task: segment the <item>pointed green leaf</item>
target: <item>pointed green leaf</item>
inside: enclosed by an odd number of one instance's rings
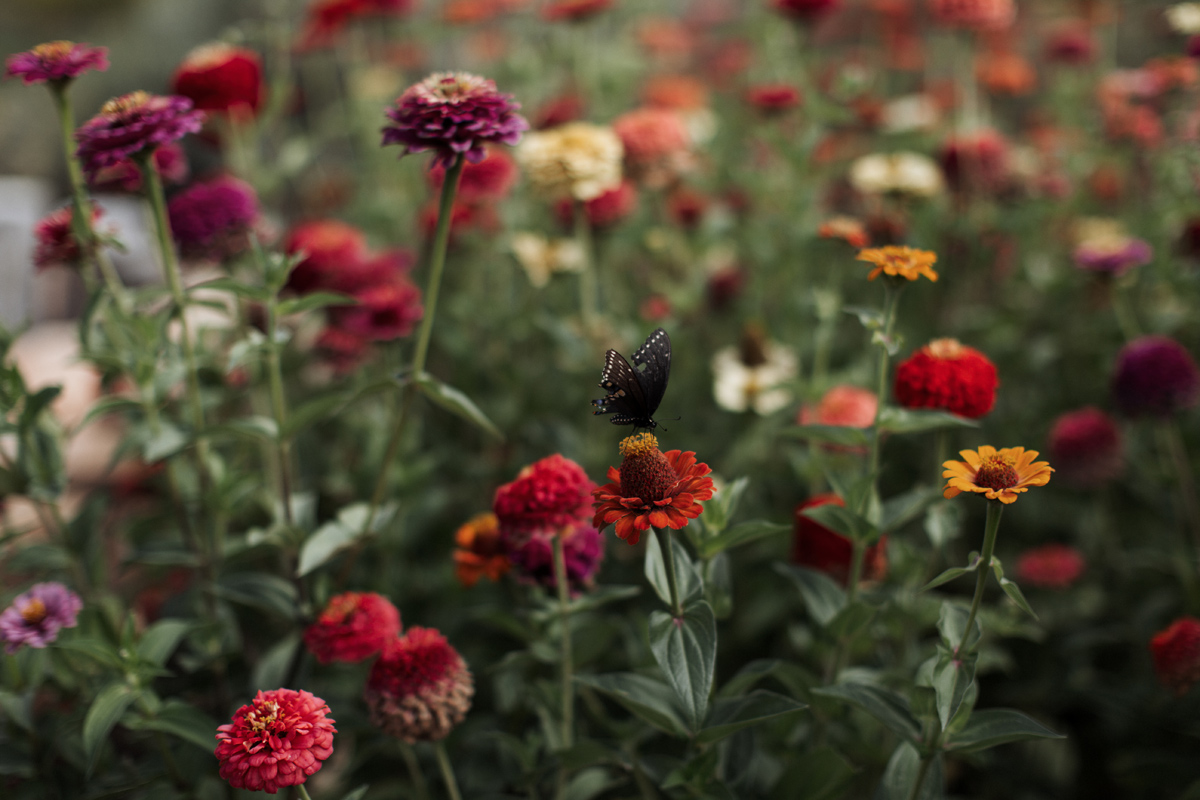
[[[875,606],[860,599],[846,605],[827,625],[828,634],[836,639],[849,638],[858,635],[871,621],[879,609]]]
[[[140,658],[157,666],[162,666],[174,651],[180,641],[195,626],[191,621],[178,619],[164,619],[155,623],[146,629],[138,643],[137,651]]]
[[[278,316],[286,316],[331,306],[343,306],[358,305],[358,300],[352,296],[329,292],[314,292],[301,297],[282,301],[278,305],[277,310]]]
[[[362,800],[370,788],[370,784],[365,784],[356,788],[342,797],[342,800]]]
[[[606,675],[576,676],[576,682],[594,689],[610,697],[636,716],[656,727],[677,737],[686,737],[686,726],[681,716],[673,689],[662,681],[633,673],[614,673]]]
[[[700,564],[703,575],[704,597],[710,604],[717,619],[726,619],[732,614],[733,608],[732,568],[729,554],[723,552]]]
[[[809,614],[818,624],[824,627],[846,606],[846,593],[840,585],[825,573],[805,567],[788,564],[778,563],[774,566],[779,573],[791,579],[800,591]]]
[[[649,636],[652,653],[673,689],[690,730],[699,731],[706,715],[714,678],[717,640],[715,617],[708,603],[702,600],[693,602],[685,608],[683,617],[678,619],[662,611],[652,612],[649,621]]]
[[[935,757],[926,773],[922,784],[914,799],[912,790],[920,772],[920,755],[913,745],[902,741],[890,759],[880,783],[873,796],[873,800],[940,800],[943,796],[943,769],[940,755]]]
[[[749,477],[741,477],[720,489],[709,502],[705,503],[705,511],[703,519],[710,530],[716,533],[722,532],[728,526],[729,520],[733,518],[742,497],[749,484]]]
[[[813,690],[815,694],[845,701],[862,709],[898,735],[912,742],[917,742],[921,735],[920,724],[913,715],[906,699],[893,691],[872,685],[846,682],[819,688]]]
[[[217,593],[229,600],[277,614],[286,619],[296,618],[298,608],[297,590],[294,584],[277,575],[259,572],[222,573],[215,588]]]
[[[942,489],[938,487],[919,486],[910,491],[892,498],[883,503],[879,527],[885,532],[894,531],[926,512],[930,505],[942,498]]]
[[[672,532],[668,534],[675,563],[680,601],[685,604],[702,595],[703,585],[693,563],[684,546]],[[644,574],[664,604],[670,604],[669,584],[660,546],[655,542],[647,541],[644,564]]]
[[[474,424],[498,440],[503,440],[503,435],[490,419],[478,408],[470,398],[461,391],[439,381],[427,373],[415,378],[417,386],[431,401]]]
[[[974,572],[978,567],[978,561],[976,564],[970,567],[961,568],[951,568],[946,570],[922,587],[919,592],[924,592],[945,584],[963,575]]]
[[[785,663],[776,659],[756,659],[743,666],[734,677],[729,680],[718,692],[717,696],[723,698],[730,698],[740,696],[748,689],[759,681],[775,672]]]
[[[132,716],[126,720],[126,726],[132,729],[161,731],[193,744],[207,751],[215,749],[217,721],[188,703],[175,699],[164,701],[154,715]]]
[[[831,503],[809,507],[800,512],[804,517],[814,520],[825,527],[854,541],[860,541],[869,544],[880,538],[880,531],[869,520],[855,513],[848,508]]]
[[[954,658],[947,647],[939,647],[939,658],[932,675],[932,687],[935,691],[938,716],[943,729],[947,728],[951,720],[958,711],[969,688],[974,680],[976,656],[972,655],[961,658]]]
[[[249,285],[237,279],[229,277],[222,277],[190,286],[185,290],[190,294],[201,291],[215,291],[228,292],[236,296],[258,302],[265,302],[269,297],[269,292],[263,287]]]
[[[979,427],[977,421],[942,411],[920,410],[913,410],[896,407],[885,407],[880,411],[879,427],[881,431],[900,434],[917,433],[940,429],[959,427]]]
[[[963,641],[969,611],[962,606],[955,603],[945,602],[939,612],[938,628],[943,645],[952,653]],[[978,617],[972,623],[972,631],[965,641],[964,646],[965,652],[971,652],[980,640],[982,633]]]
[[[6,717],[21,729],[32,732],[33,728],[32,707],[33,695],[32,690],[20,695],[4,690],[0,690],[0,709]]]
[[[987,709],[974,711],[962,730],[947,737],[942,748],[949,752],[975,752],[1014,741],[1037,738],[1056,739],[1066,738],[1020,712],[1010,709]]]
[[[756,690],[746,695],[735,698],[724,698],[716,701],[706,726],[697,736],[697,741],[702,744],[712,743],[725,738],[742,729],[779,717],[799,712],[805,709],[806,705],[779,694],[764,690]]]
[[[82,741],[89,772],[95,765],[100,749],[114,726],[137,696],[137,692],[128,684],[121,679],[107,685],[97,695],[85,716],[82,733]]]
[[[181,430],[168,422],[163,422],[160,431],[146,441],[143,447],[142,456],[147,463],[152,464],[167,458],[183,450],[189,444],[189,437]]]
[[[697,555],[702,558],[710,558],[726,550],[761,538],[789,534],[793,526],[759,520],[742,523],[730,528],[715,536],[702,540],[697,547]]]

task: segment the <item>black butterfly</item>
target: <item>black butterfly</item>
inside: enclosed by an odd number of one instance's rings
[[[669,379],[671,360],[671,347],[669,335],[660,327],[652,332],[645,342],[632,356],[633,367],[616,351],[611,349],[606,352],[604,368],[599,386],[609,393],[606,397],[591,401],[598,408],[593,415],[613,414],[610,420],[615,425],[631,424],[636,428],[654,428],[659,425],[652,417],[661,402]]]

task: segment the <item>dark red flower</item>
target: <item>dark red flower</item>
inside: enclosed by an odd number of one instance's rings
[[[709,197],[685,186],[679,186],[672,190],[667,199],[667,209],[672,219],[681,227],[687,230],[693,230],[699,226],[709,206]]]
[[[560,529],[546,528],[527,529],[508,527],[501,528],[501,540],[507,560],[516,575],[522,582],[540,585],[551,590],[556,590],[557,582],[553,557],[553,538],[561,538],[569,592],[574,596],[592,587],[604,557],[604,540],[600,533],[588,520],[577,520],[569,526]]]
[[[195,49],[187,55],[172,79],[172,93],[191,99],[195,108],[207,111],[238,113],[252,116],[259,110],[263,93],[262,68],[260,57],[253,51],[223,43],[212,43]]]
[[[540,13],[544,19],[550,21],[563,21],[574,22],[584,20],[597,15],[611,7],[615,0],[549,0]]]
[[[315,622],[304,631],[304,642],[309,651],[323,664],[334,661],[351,662],[362,661],[378,652],[401,632],[401,619],[399,611],[387,598],[375,593],[346,592],[331,598]]]
[[[248,245],[248,234],[258,219],[259,213],[257,197],[251,185],[231,176],[221,176],[209,181],[198,183],[173,196],[167,206],[171,231],[182,252],[188,255],[221,259],[229,257],[243,251]]]
[[[935,20],[944,25],[980,31],[1001,30],[1010,27],[1016,16],[1016,6],[1014,0],[929,0],[930,9]]]
[[[99,192],[122,192],[133,193],[141,191],[143,183],[141,171],[131,159],[124,159],[111,166],[100,169],[96,174],[88,177],[88,183],[91,188]],[[154,164],[164,185],[178,185],[186,181],[190,174],[190,169],[186,155],[178,142],[170,142],[157,148],[152,156]]]
[[[574,93],[570,93],[552,99],[540,106],[534,116],[533,127],[538,130],[556,127],[582,118],[585,110],[585,103],[579,95]]]
[[[1098,408],[1087,407],[1082,409],[1064,414],[1056,419],[1049,435],[1049,454],[1059,476],[1073,485],[1085,487],[1093,487],[1118,478],[1124,470],[1124,456],[1120,431],[1110,416]]]
[[[462,658],[437,630],[412,626],[403,637],[390,641],[371,669],[364,694],[372,723],[388,734],[409,743],[442,740],[466,717],[474,691],[473,678]]]
[[[896,371],[894,390],[897,401],[903,407],[915,409],[937,409],[974,419],[987,414],[994,405],[998,380],[996,367],[984,354],[953,339],[945,338],[933,341],[899,364]]]
[[[74,211],[73,206],[67,206],[50,213],[36,224],[34,231],[36,246],[33,259],[35,267],[39,270],[52,266],[79,266],[84,259],[84,255],[73,233],[72,222]],[[92,212],[93,230],[103,212],[99,207],[94,207]]]
[[[68,81],[87,71],[93,70],[104,71],[108,69],[107,48],[59,40],[38,45],[28,51],[11,55],[6,60],[5,77],[20,77],[25,85],[47,82]]]
[[[799,89],[788,84],[761,84],[750,87],[745,94],[746,101],[758,111],[765,115],[779,115],[799,106],[803,97]]]
[[[471,203],[500,200],[507,196],[518,180],[518,170],[515,160],[501,149],[494,147],[485,148],[485,159],[477,163],[464,164],[455,198],[465,203]],[[436,190],[440,191],[444,180],[445,170],[440,164],[434,166],[428,174],[430,185]]]
[[[192,110],[192,101],[184,97],[151,95],[143,91],[137,91],[108,101],[97,115],[80,127],[74,134],[78,144],[77,153],[85,174],[91,179],[105,167],[112,167],[145,150],[154,149],[201,129],[204,118],[204,112]]]
[[[1036,587],[1058,589],[1066,588],[1076,581],[1085,570],[1085,562],[1082,554],[1075,548],[1060,544],[1049,544],[1027,550],[1019,556],[1016,566],[1016,576],[1019,581]]]
[[[344,330],[367,341],[389,341],[409,335],[425,313],[421,301],[421,291],[405,275],[400,275],[386,283],[370,286],[355,293],[356,305],[335,307],[331,312],[338,326]]]
[[[1168,628],[1155,634],[1149,645],[1153,659],[1155,671],[1162,683],[1181,697],[1200,679],[1200,620],[1188,615],[1174,621]]]
[[[1165,417],[1195,405],[1200,398],[1200,371],[1190,353],[1178,343],[1168,337],[1151,335],[1138,338],[1124,346],[1118,355],[1112,382],[1112,389],[1118,408],[1128,415]]]
[[[793,563],[815,569],[828,574],[843,585],[848,584],[853,556],[853,544],[850,540],[802,514],[804,510],[832,503],[839,506],[846,505],[841,498],[833,494],[816,495],[797,506],[794,512],[794,527],[792,557]],[[886,550],[887,540],[886,535],[867,548],[864,557],[862,577],[866,580],[880,580],[887,572]]]
[[[1007,188],[1011,179],[1010,151],[1007,141],[997,132],[990,130],[983,130],[948,138],[939,150],[938,159],[950,187],[956,191],[993,194]]]
[[[346,374],[358,367],[366,356],[370,343],[361,337],[337,327],[329,326],[321,331],[314,345],[315,349],[331,364],[337,374]]]
[[[515,480],[498,488],[493,499],[493,510],[499,520],[502,529],[531,530],[545,528],[557,531],[573,524],[586,516],[595,484],[589,479],[581,466],[559,454],[553,454],[523,468]]]
[[[840,4],[841,0],[772,0],[772,7],[781,14],[803,22],[812,22],[837,9]]]
[[[324,701],[308,692],[282,689],[259,691],[252,703],[243,706],[233,715],[233,722],[218,727],[216,755],[219,761],[219,775],[235,788],[274,794],[281,788],[302,784],[320,769],[333,750],[334,722]]]
[[[1047,61],[1071,66],[1084,65],[1094,60],[1098,48],[1090,27],[1082,21],[1072,21],[1057,25],[1047,33],[1044,43],[1044,50]]]
[[[628,180],[623,180],[617,187],[605,191],[596,197],[581,203],[592,229],[602,229],[614,226],[636,211],[639,203],[639,193],[635,184]],[[569,228],[572,224],[574,212],[574,202],[569,198],[563,198],[556,206],[557,217],[563,225]]]
[[[367,247],[365,234],[358,228],[337,220],[319,220],[297,225],[285,238],[284,249],[290,255],[303,252],[306,256],[294,268],[288,279],[288,288],[302,294],[332,288],[337,282],[337,274],[351,265],[361,263],[366,257]]]

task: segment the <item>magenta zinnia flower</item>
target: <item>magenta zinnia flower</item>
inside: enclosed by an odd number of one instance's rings
[[[72,230],[72,223],[74,211],[73,206],[65,206],[54,211],[42,218],[35,226],[34,233],[37,244],[34,254],[34,265],[39,270],[52,266],[78,266],[84,259],[84,253]],[[92,222],[94,230],[103,212],[98,205],[92,208]],[[110,230],[106,235],[112,235]]]
[[[386,114],[394,123],[383,128],[382,145],[400,144],[405,146],[404,155],[430,150],[435,151],[435,164],[449,168],[461,154],[471,163],[478,163],[486,157],[485,143],[492,141],[515,146],[529,125],[517,112],[521,105],[512,100],[512,95],[499,93],[493,81],[464,72],[434,74],[407,89]]]
[[[576,595],[592,587],[604,557],[604,540],[599,531],[587,521],[577,521],[571,526],[562,529],[546,528],[501,528],[500,536],[504,555],[521,582],[539,585],[552,590],[557,588],[553,551],[553,538],[561,536],[568,587],[571,594]]]
[[[74,135],[78,144],[77,154],[85,172],[90,178],[106,167],[111,167],[147,149],[153,149],[200,130],[205,116],[203,112],[192,110],[192,101],[184,97],[153,95],[143,91],[137,91],[108,101],[98,114],[78,129]]]
[[[1182,345],[1166,336],[1148,335],[1136,339],[1125,345],[1119,353],[1112,381],[1112,390],[1118,408],[1129,416],[1152,416],[1166,418],[1179,411],[1195,406],[1200,400],[1200,369],[1191,355]]]
[[[182,251],[190,255],[224,258],[242,251],[247,243],[246,233],[252,228],[258,217],[258,202],[253,188],[246,183],[231,176],[222,176],[209,181],[197,183],[173,197],[167,207],[171,230]]]
[[[9,56],[6,62],[5,77],[21,77],[25,85],[54,81],[68,81],[89,70],[108,70],[107,48],[98,47],[61,40],[38,45],[30,50]]]
[[[334,661],[351,662],[361,661],[379,652],[391,640],[397,637],[401,630],[400,613],[387,597],[375,593],[346,592],[332,597],[315,622],[305,630],[304,641],[307,648],[322,664]]]
[[[55,582],[37,583],[24,593],[15,598],[12,603],[0,616],[0,641],[4,641],[6,653],[13,654],[23,645],[39,649],[56,640],[60,629],[66,627],[76,627],[77,616],[82,607],[81,598],[62,584]]]
[[[215,754],[219,761],[219,773],[232,787],[275,794],[279,788],[300,785],[320,769],[333,750],[334,719],[328,717],[329,709],[325,702],[309,692],[282,689],[259,691],[252,703],[244,705],[234,714],[232,723],[219,726],[216,736],[219,742]]]

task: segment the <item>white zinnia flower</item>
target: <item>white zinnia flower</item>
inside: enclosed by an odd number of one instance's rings
[[[1200,34],[1200,3],[1195,2],[1177,3],[1170,7],[1164,12],[1169,24],[1176,32],[1188,35]]]
[[[624,150],[621,140],[611,128],[582,122],[574,122],[545,131],[526,134],[516,150],[516,157],[526,176],[536,191],[552,197],[567,196],[580,201],[592,200],[607,191],[616,188],[622,181],[622,161]]]
[[[782,385],[795,379],[799,368],[796,356],[782,344],[769,340],[761,342],[761,351],[765,361],[753,366],[744,363],[741,348],[734,346],[724,348],[713,355],[712,363],[714,378],[714,399],[721,408],[738,413],[751,409],[761,415],[767,415],[789,406],[793,401],[792,391]]]
[[[866,194],[881,194],[889,192],[896,192],[924,197],[929,197],[941,192],[945,186],[941,171],[935,162],[927,156],[912,152],[900,152],[891,154],[871,154],[857,159],[850,167],[849,179],[854,188]]]

